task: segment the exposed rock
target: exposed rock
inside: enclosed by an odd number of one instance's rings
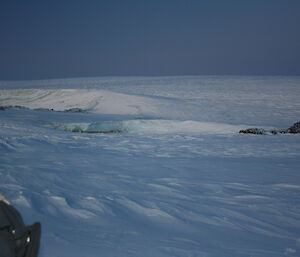
[[[298,123],[293,124],[293,126],[292,126],[286,130],[286,133],[294,133],[292,134],[300,133],[300,122],[296,122]]]
[[[65,110],[65,112],[79,113],[83,113],[88,112],[86,110],[79,108],[73,108]]]
[[[278,134],[283,134],[287,133],[286,130],[274,130],[276,129],[272,130],[271,129],[270,133],[275,135]]]
[[[14,106],[0,106],[0,110],[3,111],[14,108],[17,109],[28,109],[25,107],[16,105]]]
[[[262,135],[266,134],[266,131],[264,129],[254,128],[250,128],[245,130],[240,130],[239,133],[250,134],[257,134]]]
[[[267,134],[282,134],[291,133],[293,134],[300,133],[300,122],[298,122],[294,124],[294,125],[289,128],[285,130],[274,130],[276,129],[271,130],[267,130],[260,128],[251,128],[243,130],[240,130],[239,133],[248,134],[266,135]]]

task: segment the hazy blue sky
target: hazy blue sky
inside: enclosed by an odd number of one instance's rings
[[[300,75],[300,0],[294,0],[97,0],[54,0],[44,1],[18,0],[0,0],[0,80],[13,79],[30,79],[87,76],[118,75],[200,75],[204,74],[271,75]]]

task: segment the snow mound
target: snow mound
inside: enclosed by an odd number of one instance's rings
[[[33,109],[51,109],[56,111],[81,110],[95,113],[104,114],[151,114],[159,112],[156,106],[157,105],[157,101],[147,97],[117,93],[104,90],[92,90],[70,89],[58,89],[54,90],[34,89],[26,89],[24,90],[0,90],[0,106],[21,106]]]

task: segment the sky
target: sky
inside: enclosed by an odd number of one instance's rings
[[[300,75],[300,0],[294,0],[40,0],[32,1],[0,0],[0,80],[15,80],[99,76],[138,76],[191,75]]]

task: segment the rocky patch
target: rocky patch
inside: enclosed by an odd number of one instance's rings
[[[300,122],[296,122],[298,123],[295,123],[289,128],[285,130],[267,130],[260,128],[251,128],[243,130],[240,130],[239,133],[244,134],[254,134],[259,135],[276,134],[285,134],[290,133],[295,134],[300,133]]]

